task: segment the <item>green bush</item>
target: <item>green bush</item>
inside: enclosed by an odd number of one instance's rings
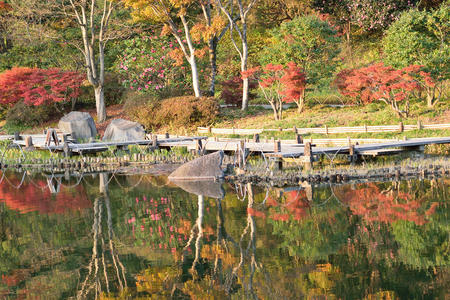
[[[184,96],[165,99],[160,101],[153,99],[153,101],[146,96],[137,94],[138,95],[130,95],[124,107],[126,114],[133,120],[142,124],[147,129],[155,130],[167,126],[174,128],[190,128],[198,126],[207,126],[214,122],[219,112],[219,105],[217,100],[213,97],[203,97],[197,98],[193,96]]]
[[[384,56],[384,62],[396,68],[402,68],[412,64],[423,65],[435,80],[442,81],[449,78],[450,62],[450,39],[448,34],[450,30],[449,20],[450,12],[449,6],[444,4],[440,8],[434,11],[427,11],[411,10],[403,13],[399,19],[389,27],[383,40]]]
[[[62,113],[58,113],[53,105],[38,105],[40,106],[26,105],[22,100],[8,110],[6,114],[6,121],[7,127],[13,128],[14,127],[32,127],[40,125],[45,122],[54,117],[58,115],[62,115]]]

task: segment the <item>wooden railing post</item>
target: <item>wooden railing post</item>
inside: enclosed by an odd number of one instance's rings
[[[310,142],[306,142],[304,148],[304,155],[302,159],[303,159],[304,168],[305,170],[309,170],[312,169],[313,165],[313,158],[312,147]]]
[[[152,146],[155,150],[158,146],[158,139],[156,134],[155,134],[153,135],[152,136]]]
[[[300,134],[296,134],[296,143],[298,144],[302,144],[303,143],[303,139],[301,135]]]
[[[399,132],[404,132],[404,126],[403,122],[400,122],[399,125]]]
[[[260,142],[260,138],[259,134],[256,133],[255,135],[254,133],[253,142],[258,143]]]
[[[274,141],[274,152],[281,152],[281,142],[279,138],[277,141]]]

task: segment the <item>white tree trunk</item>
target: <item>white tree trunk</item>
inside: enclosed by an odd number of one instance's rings
[[[244,24],[243,36],[242,41],[242,51],[241,66],[241,70],[242,72],[247,71],[248,52],[248,48],[246,34],[246,25]],[[249,81],[248,77],[244,77],[246,78],[243,78],[243,85],[242,104],[242,108],[240,108],[244,111],[247,110],[248,106],[249,96]]]
[[[189,62],[191,66],[193,87],[195,97],[201,97],[201,92],[200,88],[198,71],[196,61],[194,54],[192,54],[190,58]]]
[[[97,117],[97,123],[101,123],[105,121],[106,121],[106,111],[104,97],[104,89],[103,84],[100,84],[100,85],[94,88],[95,94],[96,105]]]

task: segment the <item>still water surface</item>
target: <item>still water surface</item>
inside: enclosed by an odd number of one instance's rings
[[[81,177],[59,178],[19,173],[2,174],[0,190],[0,299],[28,298],[33,299],[101,298],[108,299],[146,298],[163,299],[325,299],[444,299],[449,297],[449,251],[449,179],[356,184],[291,187],[282,189],[248,185],[240,186],[228,184],[184,188],[204,195],[191,194],[169,182],[166,178],[147,175],[120,176],[108,174]]]

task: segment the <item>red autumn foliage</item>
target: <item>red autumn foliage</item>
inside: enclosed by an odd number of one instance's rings
[[[0,13],[2,13],[2,12],[11,10],[12,8],[9,4],[3,1],[0,1]]]
[[[419,212],[423,204],[418,200],[412,200],[410,195],[406,193],[389,191],[384,193],[377,185],[373,184],[362,185],[353,190],[346,186],[342,187],[334,192],[343,201],[348,204],[353,214],[362,216],[366,221],[371,222],[393,223],[399,220],[403,220],[416,223],[418,225],[422,225],[428,222],[426,217],[434,213],[438,203],[433,203],[430,208],[423,213]]]
[[[221,97],[227,105],[231,105],[240,107],[242,104],[242,97],[243,81],[239,76],[235,76],[230,79],[222,82],[221,84],[222,88]],[[256,95],[253,91],[257,88],[257,84],[255,80],[249,80],[249,100],[254,99]]]
[[[289,103],[291,102],[295,102],[298,108],[298,112],[301,112],[303,108],[306,84],[306,77],[305,73],[303,73],[301,68],[297,66],[294,62],[290,62],[284,70],[284,75],[281,77],[280,81],[284,88],[281,93],[284,97],[285,102]]]
[[[270,63],[263,67],[257,67],[249,69],[241,74],[243,78],[255,78],[258,82],[265,99],[269,102],[273,110],[275,120],[280,120],[282,117],[282,107],[283,103],[289,103],[293,102],[297,104],[299,113],[303,108],[306,85],[306,76],[302,69],[293,62],[289,62],[285,67],[282,65],[274,65]]]
[[[80,93],[80,87],[85,77],[77,72],[68,71],[64,71],[55,68],[53,69],[23,68],[14,68],[0,74],[0,104],[11,106],[22,100],[28,105],[38,105],[47,104],[55,102],[60,102],[78,97]]]
[[[92,203],[87,197],[85,192],[83,186],[79,185],[71,189],[61,186],[58,194],[51,194],[46,181],[42,180],[35,180],[33,183],[29,182],[24,182],[19,190],[13,187],[19,185],[21,181],[19,178],[14,177],[10,179],[5,179],[0,185],[0,202],[5,202],[9,208],[24,213],[35,211],[45,214],[63,214],[72,211],[92,207]]]
[[[334,82],[341,94],[348,96],[357,102],[365,104],[375,101],[381,101],[389,105],[400,118],[408,116],[408,106],[405,110],[401,110],[398,103],[408,98],[411,93],[416,90],[420,90],[422,81],[425,85],[434,84],[429,74],[422,71],[422,66],[416,65],[412,65],[399,70],[386,66],[382,62],[358,69],[347,69],[340,72],[337,76]]]

